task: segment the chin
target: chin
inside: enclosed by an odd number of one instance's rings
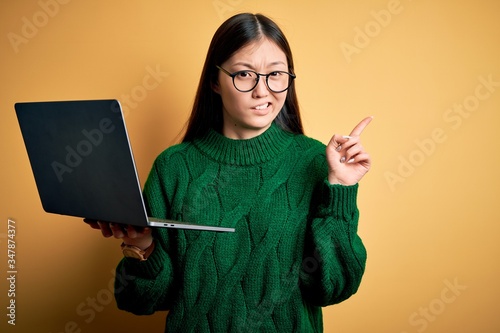
[[[249,128],[247,129],[260,130],[264,130],[270,127],[275,118],[276,117],[269,118],[265,117],[268,119],[257,119],[253,121],[247,123],[245,127]]]

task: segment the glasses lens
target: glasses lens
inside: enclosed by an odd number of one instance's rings
[[[249,91],[253,89],[256,85],[259,78],[257,74],[257,73],[250,71],[241,71],[234,74],[233,81],[236,88],[241,91]]]
[[[291,82],[291,78],[289,74],[290,73],[279,71],[276,72],[274,72],[270,73],[267,79],[267,82],[269,89],[275,92],[281,92],[287,90]]]

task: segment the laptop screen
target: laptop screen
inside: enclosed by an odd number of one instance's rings
[[[120,105],[117,100],[98,100],[94,101],[76,101],[17,103],[15,107],[22,133],[40,197],[45,211],[52,213],[130,224],[146,225],[147,221],[139,182]]]

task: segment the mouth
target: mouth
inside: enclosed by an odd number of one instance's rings
[[[270,104],[271,103],[264,103],[266,104],[259,105],[255,107],[254,108],[254,109],[259,110],[264,110],[268,108]]]

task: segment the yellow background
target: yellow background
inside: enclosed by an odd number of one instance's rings
[[[347,134],[365,115],[376,117],[363,134],[364,147],[372,154],[374,166],[361,183],[359,199],[361,218],[359,230],[368,250],[367,272],[358,293],[343,304],[324,309],[325,332],[373,332],[396,333],[430,332],[492,333],[500,331],[499,201],[500,186],[498,145],[500,141],[500,1],[432,0],[301,1],[225,0],[216,1],[138,0],[124,1],[2,0],[0,6],[0,145],[1,149],[0,234],[0,301],[0,332],[162,332],[165,312],[141,318],[116,309],[108,287],[121,254],[118,239],[105,239],[78,219],[43,213],[13,108],[17,101],[111,98],[128,99],[126,118],[142,184],[156,155],[177,141],[189,114],[208,44],[217,27],[228,17],[241,11],[262,12],[275,19],[285,31],[294,52],[299,99],[307,134],[326,143],[333,133]],[[18,273],[16,283],[16,326],[7,325],[7,219],[16,220],[16,256]],[[142,84],[149,70],[160,70],[162,76],[155,89],[146,90]]]

